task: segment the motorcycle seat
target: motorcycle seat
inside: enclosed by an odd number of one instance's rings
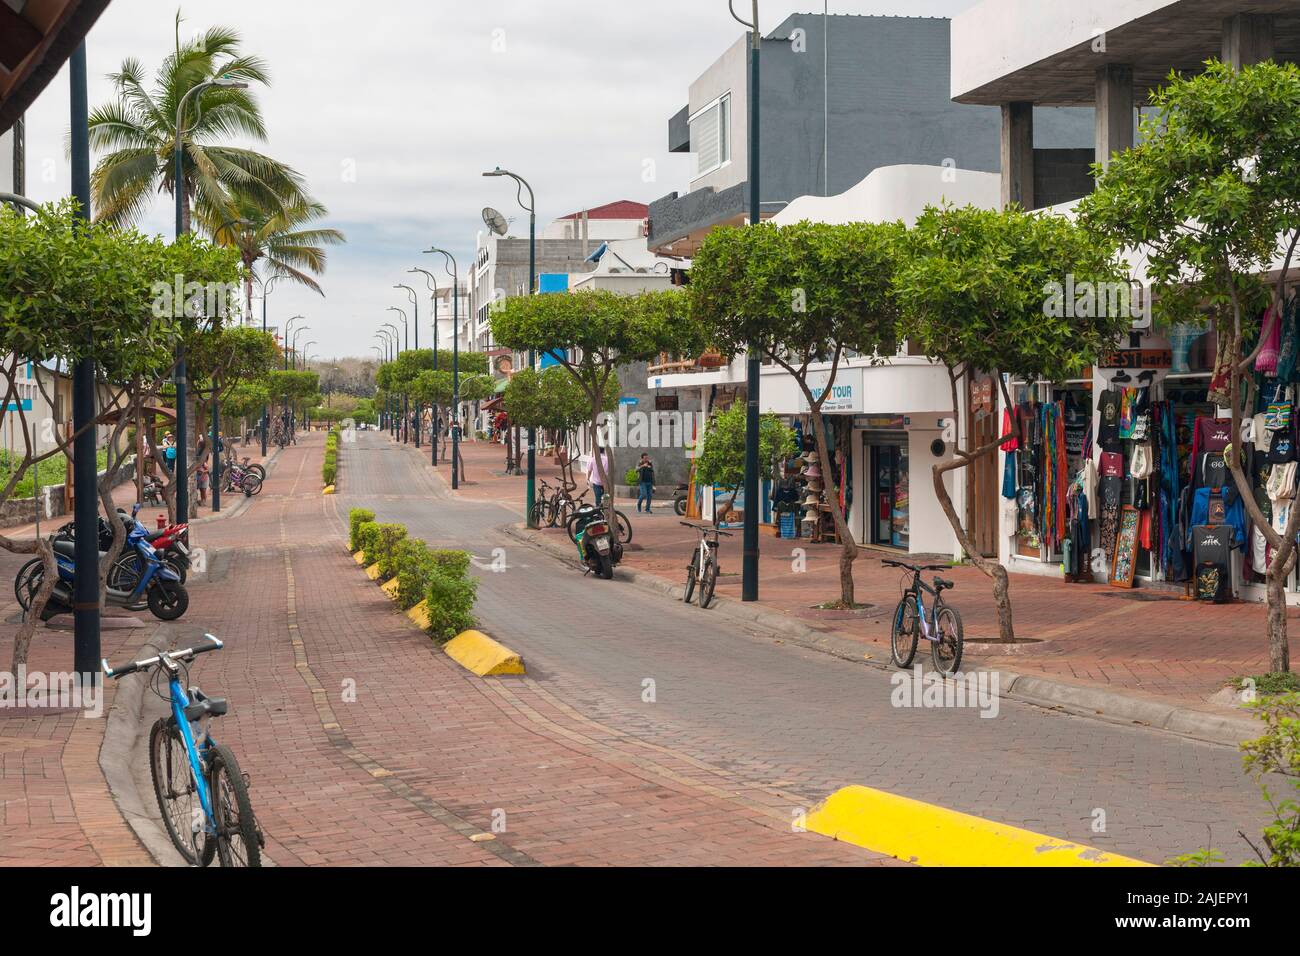
[[[71,558],[75,556],[75,541],[62,539],[54,541],[53,549],[56,554]]]

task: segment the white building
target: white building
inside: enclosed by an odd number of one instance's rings
[[[964,410],[953,410],[947,372],[923,356],[910,354],[906,344],[883,365],[863,357],[844,360],[835,378],[838,395],[826,403],[822,412],[829,420],[850,421],[848,456],[851,474],[848,526],[859,543],[914,553],[952,555],[959,553],[956,537],[941,510],[932,485],[932,465],[952,457],[952,446],[943,436]],[[996,174],[937,166],[909,165],[878,168],[844,194],[798,197],[772,220],[780,224],[808,221],[832,223],[903,221],[910,224],[930,205],[945,203],[997,208],[1001,181]],[[651,389],[696,391],[705,408],[719,389],[735,391],[746,385],[746,363],[742,357],[725,368],[650,372]],[[760,389],[761,411],[795,419],[810,411],[794,378],[776,365],[764,365]],[[958,504],[966,498],[965,475],[949,476],[948,490]],[[810,384],[829,376],[829,365],[814,368]]]

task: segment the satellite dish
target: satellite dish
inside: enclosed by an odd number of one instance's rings
[[[482,217],[484,222],[490,231],[499,236],[505,236],[508,230],[508,223],[504,216],[499,212],[491,207],[483,208]]]

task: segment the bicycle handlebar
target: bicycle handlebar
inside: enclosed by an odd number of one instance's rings
[[[926,571],[943,571],[950,570],[951,565],[932,565],[918,566],[909,564],[904,562],[889,560],[883,560],[882,565],[888,567],[897,567],[906,569],[916,573],[920,573]]]
[[[199,654],[222,649],[225,644],[212,634],[204,634],[211,643],[175,651],[163,652],[152,658],[135,661],[118,668],[113,668],[106,659],[102,659],[101,663],[105,676],[117,679],[142,670],[147,670],[166,660],[170,662],[190,661]]]
[[[723,536],[733,536],[732,532],[724,531],[718,528],[705,525],[698,525],[691,522],[683,521],[679,521],[679,525],[689,527],[700,532],[717,534]]]

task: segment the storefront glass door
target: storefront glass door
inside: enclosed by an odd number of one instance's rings
[[[884,444],[873,441],[866,444],[867,470],[871,483],[870,511],[867,516],[868,540],[875,545],[907,550],[909,545],[909,478],[907,445],[902,442]]]

